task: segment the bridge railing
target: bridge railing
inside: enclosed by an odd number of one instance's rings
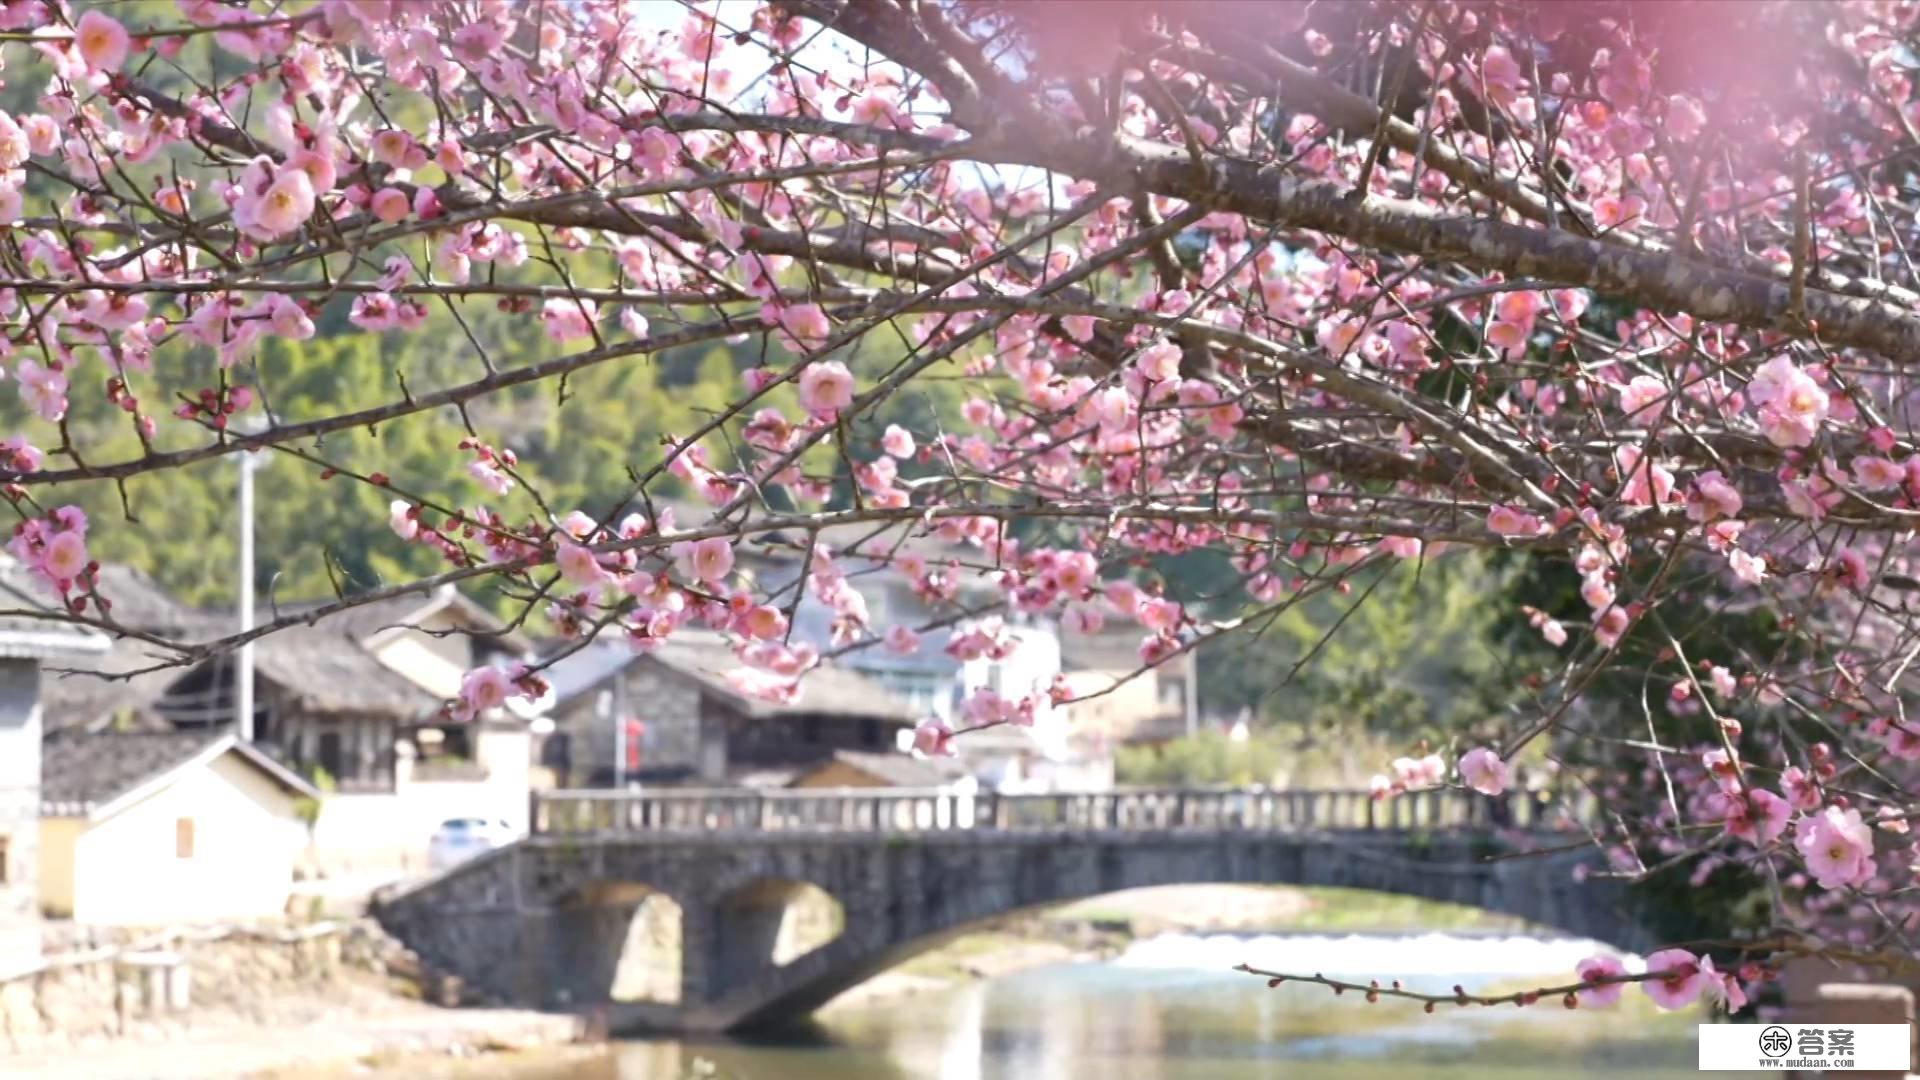
[[[1540,795],[1519,792],[1495,798],[1449,788],[1375,800],[1367,791],[1245,788],[1129,788],[1099,792],[1043,794],[960,793],[944,789],[798,789],[759,791],[737,789],[561,790],[536,794],[532,811],[532,831],[539,834],[708,832],[715,831],[888,833],[1045,830],[1156,832],[1181,829],[1398,831],[1451,828],[1550,828],[1566,820],[1565,808]]]

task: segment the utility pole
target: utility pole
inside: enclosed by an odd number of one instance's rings
[[[1198,726],[1198,664],[1197,651],[1190,649],[1186,654],[1186,677],[1184,681],[1184,706],[1186,734],[1190,737],[1196,734]]]
[[[624,790],[627,755],[627,713],[624,670],[615,672],[613,688],[613,710],[615,761],[613,786],[615,790]]]
[[[254,491],[253,474],[257,466],[253,452],[245,450],[238,455],[239,475],[238,501],[239,535],[238,575],[239,581],[237,614],[240,633],[245,634],[254,628]],[[252,742],[254,733],[254,645],[249,639],[239,647],[235,680],[235,732],[241,741]]]
[[[254,592],[255,568],[254,473],[261,463],[256,457],[257,451],[247,450],[237,456],[239,472],[238,495],[239,540],[237,569],[239,578],[237,609],[238,630],[243,635],[254,629],[255,605]],[[253,644],[249,639],[238,648],[235,678],[235,705],[234,732],[241,741],[252,742],[254,737],[255,692]],[[240,435],[256,435],[271,426],[274,418],[264,414],[249,417],[235,428]]]

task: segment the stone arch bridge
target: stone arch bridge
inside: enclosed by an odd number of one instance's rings
[[[1624,891],[1603,880],[1577,882],[1574,867],[1594,856],[1568,810],[1532,796],[1492,799],[1464,792],[1434,791],[1377,803],[1358,791],[1126,789],[1094,794],[999,795],[885,789],[821,791],[557,791],[536,798],[533,835],[379,901],[377,918],[434,969],[455,975],[482,997],[524,1006],[603,1009],[613,1027],[723,1032],[798,1019],[846,989],[988,918],[1027,908],[1143,886],[1189,883],[1252,883],[1347,887],[1472,905],[1636,951],[1650,946]],[[670,898],[679,913],[677,996],[649,1002],[614,1002],[615,973],[637,911],[658,897]],[[805,885],[830,893],[844,914],[837,936],[789,959],[778,948],[789,899]]]

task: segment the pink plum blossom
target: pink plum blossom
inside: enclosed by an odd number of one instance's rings
[[[1661,381],[1651,376],[1642,375],[1634,378],[1625,386],[1621,388],[1621,409],[1632,420],[1643,427],[1650,424],[1658,417],[1668,396],[1668,387]]]
[[[556,547],[555,563],[564,578],[576,586],[596,586],[606,581],[608,576],[593,552],[584,545],[568,540],[562,540]]]
[[[796,351],[809,352],[824,345],[831,338],[832,328],[827,315],[819,305],[808,303],[772,309],[769,321],[778,326]]]
[[[387,187],[380,190],[371,197],[370,208],[375,217],[385,223],[395,223],[405,219],[411,212],[411,204],[404,192],[396,188]]]
[[[1489,512],[1487,520],[1487,526],[1489,530],[1501,536],[1518,537],[1538,535],[1543,529],[1541,521],[1533,515],[1504,504],[1493,506]]]
[[[1687,496],[1687,512],[1690,519],[1700,522],[1737,517],[1743,506],[1743,498],[1718,470],[1706,470],[1695,477],[1693,490]]]
[[[1818,813],[1801,818],[1795,827],[1795,845],[1805,860],[1808,868],[1822,888],[1832,889],[1863,884],[1874,874],[1872,829],[1863,820],[1858,810],[1829,806]]]
[[[1793,809],[1805,812],[1815,811],[1821,807],[1823,800],[1818,783],[1798,766],[1789,766],[1781,773],[1781,787]]]
[[[784,636],[788,627],[788,619],[779,609],[765,604],[753,605],[740,619],[738,625],[740,632],[746,636],[762,640],[770,640]]]
[[[884,638],[886,648],[897,655],[912,655],[919,650],[921,643],[921,636],[905,624],[896,624],[888,629]]]
[[[569,298],[555,298],[544,302],[542,317],[548,339],[561,343],[592,338],[598,315],[596,303],[592,300]]]
[[[125,27],[116,20],[98,10],[88,10],[79,20],[75,28],[75,45],[90,71],[109,74],[117,71],[124,65],[130,50],[131,38]]]
[[[411,504],[403,500],[395,500],[390,503],[389,524],[393,532],[402,540],[411,541],[419,534],[420,524]]]
[[[1885,458],[1863,455],[1854,458],[1851,463],[1855,483],[1864,490],[1877,492],[1890,490],[1899,486],[1904,482],[1906,474],[1905,467]]]
[[[1830,402],[1827,393],[1789,358],[1781,356],[1769,360],[1756,371],[1748,386],[1748,398],[1755,408],[1762,432],[1774,445],[1784,447],[1804,447],[1810,445],[1828,414]]]
[[[453,712],[457,719],[470,720],[501,706],[517,692],[514,685],[515,675],[498,666],[486,665],[469,670],[463,677]]]
[[[1438,786],[1445,777],[1445,764],[1437,754],[1430,754],[1420,758],[1402,757],[1395,760],[1390,764],[1397,784],[1404,790]]]
[[[1511,772],[1508,764],[1490,749],[1482,747],[1469,750],[1460,758],[1458,766],[1462,781],[1469,787],[1483,794],[1491,796],[1502,794],[1511,782]]]
[[[670,548],[678,572],[683,579],[700,581],[709,584],[716,584],[724,580],[733,569],[734,554],[731,542],[727,537],[712,537],[703,540],[677,542]]]
[[[234,207],[235,220],[252,234],[263,239],[274,239],[295,231],[312,215],[315,204],[314,190],[308,174],[297,169],[280,168],[261,192],[243,195]]]
[[[90,559],[84,537],[80,534],[70,530],[53,535],[47,542],[39,568],[60,587],[65,588],[85,570]]]
[[[63,371],[56,367],[43,367],[37,361],[25,360],[20,363],[16,370],[21,396],[30,408],[49,421],[56,421],[66,414],[68,381]]]
[[[1654,506],[1662,505],[1672,498],[1674,479],[1670,471],[1646,457],[1640,447],[1626,446],[1618,449],[1615,454],[1615,460],[1623,481],[1621,496],[1628,504]]]
[[[1646,959],[1646,972],[1658,976],[1640,983],[1644,991],[1662,1010],[1672,1011],[1683,1008],[1698,999],[1713,979],[1703,968],[1700,958],[1685,949],[1667,949],[1652,953]]]
[[[1576,973],[1583,982],[1626,975],[1625,966],[1615,957],[1604,955],[1597,955],[1581,961],[1576,965]],[[1594,1007],[1610,1007],[1618,1002],[1626,987],[1626,983],[1614,982],[1592,987],[1578,991],[1578,999],[1581,1004]]]
[[[917,755],[925,757],[950,757],[955,755],[955,731],[944,722],[934,717],[921,722],[913,729],[912,749]]]
[[[1765,845],[1772,842],[1785,832],[1792,814],[1792,807],[1786,800],[1770,791],[1754,787],[1743,799],[1737,792],[1727,795],[1728,809],[1726,827],[1729,834],[1746,842]]]
[[[801,404],[810,414],[823,417],[835,415],[852,404],[855,392],[855,380],[845,365],[837,361],[821,361],[809,365],[801,374],[799,381],[799,396]]]

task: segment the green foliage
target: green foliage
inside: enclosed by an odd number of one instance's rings
[[[1511,671],[1528,669],[1520,658],[1541,646],[1518,633],[1508,618],[1518,575],[1475,553],[1398,565],[1354,581],[1351,595],[1328,594],[1300,604],[1247,634],[1201,654],[1203,691],[1213,712],[1247,705],[1270,727],[1294,730],[1303,744],[1351,738],[1362,733],[1399,745],[1472,731],[1492,734],[1505,712],[1528,696]]]
[[[404,544],[388,529],[388,503],[397,496],[426,502],[439,511],[485,504],[517,521],[542,515],[529,485],[556,511],[611,512],[633,489],[632,475],[661,463],[664,439],[686,434],[722,407],[739,386],[735,359],[724,345],[656,358],[630,357],[586,368],[564,381],[505,390],[458,409],[437,410],[296,444],[306,455],[268,451],[256,456],[256,585],[263,595],[286,601],[351,592],[446,569],[439,557],[424,547]],[[142,567],[188,603],[226,604],[234,594],[236,471],[230,458],[130,478],[123,490],[107,482],[84,482],[60,489],[52,504],[75,502],[103,525],[91,537],[97,556]],[[305,342],[267,339],[252,364],[226,376],[256,384],[282,423],[362,410],[483,375],[478,353],[451,316],[440,315],[420,333],[375,335],[351,329]],[[91,463],[137,458],[142,452],[128,415],[107,402],[85,372],[75,378],[68,425]],[[553,348],[532,324],[463,310],[462,316],[497,368],[536,362]],[[480,488],[464,471],[471,458],[456,447],[470,425],[483,440],[516,451],[526,484],[499,498]],[[208,351],[175,349],[165,355],[167,386],[216,386],[222,376]],[[0,394],[0,425],[50,445],[44,422],[27,414],[12,393]],[[206,434],[167,419],[156,449],[178,449],[204,444]],[[322,478],[327,467],[351,474],[386,473],[393,488],[387,492],[345,476]],[[656,496],[683,496],[679,481],[665,472],[647,488]],[[169,403],[143,400],[143,409],[164,412]],[[668,382],[668,371],[682,372],[682,383]]]
[[[1116,778],[1120,783],[1155,785],[1221,784],[1240,786],[1271,784],[1281,771],[1287,749],[1276,736],[1258,735],[1239,742],[1220,732],[1204,731],[1158,746],[1122,747],[1117,751],[1115,761]]]
[[[324,768],[316,765],[309,770],[309,781],[320,794],[322,798],[316,798],[303,796],[295,800],[294,809],[296,816],[311,830],[316,825],[321,810],[323,798],[337,789],[335,778]]]

